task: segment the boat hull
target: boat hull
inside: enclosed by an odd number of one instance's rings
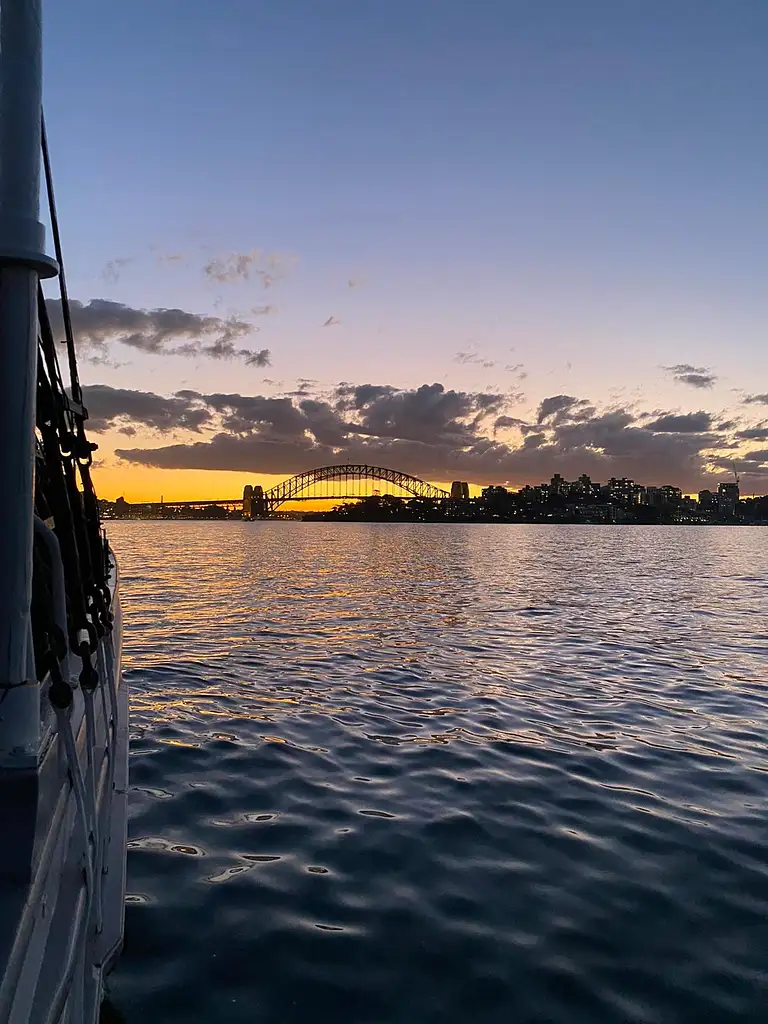
[[[71,709],[66,713],[77,767],[68,754],[61,721],[50,705],[45,682],[41,687],[42,742],[37,768],[0,768],[0,829],[11,841],[0,844],[0,1024],[96,1024],[105,977],[122,949],[124,918],[128,775],[128,690],[121,673],[122,623],[117,567],[114,563],[111,576],[113,631],[100,642],[96,657],[101,683],[91,698],[75,685]],[[86,829],[72,778],[79,769],[95,828]],[[66,667],[69,681],[77,681],[78,659],[71,657]],[[89,743],[86,702],[91,700],[93,743]],[[90,876],[85,866],[90,856]]]

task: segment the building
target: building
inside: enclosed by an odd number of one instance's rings
[[[717,500],[715,495],[711,490],[705,489],[699,492],[698,497],[698,503],[701,511],[714,511],[717,507]]]
[[[645,504],[651,507],[662,508],[679,508],[682,502],[682,489],[669,485],[661,486],[649,486],[644,489],[643,499]]]
[[[611,478],[607,486],[608,496],[611,501],[627,506],[639,504],[643,489],[640,485],[635,484],[633,480],[626,478]]]
[[[555,495],[565,495],[569,488],[568,482],[559,474],[555,474],[551,479],[550,484],[550,494]]]
[[[462,481],[453,481],[451,485],[450,496],[452,500],[469,500],[469,487],[468,482]]]
[[[738,483],[725,482],[718,485],[717,501],[718,513],[721,518],[730,518],[734,517],[739,500],[740,495]]]
[[[663,485],[660,489],[662,493],[662,502],[663,504],[675,507],[679,507],[682,502],[682,491],[680,488],[669,485]]]

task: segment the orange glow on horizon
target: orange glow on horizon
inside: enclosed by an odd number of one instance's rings
[[[94,468],[93,477],[98,496],[113,501],[122,496],[128,503],[159,502],[162,498],[165,502],[241,498],[245,484],[259,484],[267,489],[294,475],[290,473],[276,475],[228,471],[198,470],[170,470],[122,464],[116,465],[105,463]],[[320,499],[311,507],[330,507],[339,503],[339,499]],[[428,481],[449,491],[451,481]],[[470,483],[470,495],[479,495],[482,487]],[[309,504],[303,503],[286,503],[285,509]],[[384,484],[377,489],[384,494]]]

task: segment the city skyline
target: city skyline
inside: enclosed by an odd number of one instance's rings
[[[311,520],[437,522],[473,522],[674,525],[768,525],[768,496],[740,496],[738,476],[734,481],[719,483],[717,491],[703,490],[695,497],[685,495],[675,485],[646,486],[629,479],[610,479],[605,485],[583,474],[576,481],[568,481],[557,474],[548,482],[513,490],[493,484],[472,495],[466,481],[453,481],[449,490],[441,490],[398,471],[380,467],[340,465],[304,473],[267,491],[259,484],[246,484],[241,497],[141,503],[131,503],[120,497],[114,502],[100,500],[102,516],[107,519],[202,520],[286,518]]]
[[[762,176],[768,144],[754,128],[756,105],[768,82],[760,41],[768,31],[768,8],[754,0],[733,8],[707,1],[639,8],[600,0],[534,5],[441,3],[369,5],[343,0],[329,12],[309,3],[252,5],[232,0],[213,11],[201,0],[111,7],[108,19],[94,0],[77,0],[66,12],[52,8],[46,27],[46,106],[73,313],[97,454],[95,479],[101,493],[135,500],[228,491],[247,472],[273,484],[298,470],[342,459],[398,466],[430,481],[519,484],[556,473],[678,482],[689,494],[739,472],[746,492],[768,490],[768,320],[763,285],[768,267]]]
[[[742,492],[739,475],[734,473],[734,480],[722,480],[710,488],[703,488],[692,494],[673,484],[652,485],[641,483],[629,478],[610,478],[605,482],[594,480],[587,474],[581,474],[575,479],[569,481],[556,472],[549,481],[527,482],[517,488],[502,484],[489,483],[478,485],[463,481],[445,482],[445,486],[405,474],[413,485],[421,485],[423,491],[433,494],[432,500],[442,500],[436,491],[442,490],[442,497],[453,500],[476,499],[491,492],[518,494],[537,492],[541,495],[551,495],[599,498],[605,500],[618,499],[627,504],[650,504],[692,499],[706,505],[723,499],[737,503],[741,499],[768,499],[768,494]],[[181,504],[238,504],[255,499],[255,492],[280,493],[280,504],[312,501],[329,506],[340,497],[329,497],[321,491],[312,493],[317,484],[333,485],[334,480],[343,481],[339,485],[343,491],[351,479],[376,481],[368,488],[373,496],[382,495],[406,499],[419,498],[421,494],[396,480],[402,473],[389,467],[359,466],[340,463],[330,467],[318,467],[282,481],[271,487],[266,479],[252,480],[242,486],[242,495],[233,493],[228,498],[204,496],[188,499],[168,497],[161,493],[158,499],[143,499],[131,502],[123,494],[114,499],[102,499],[111,504],[115,503],[159,506]],[[304,483],[305,478],[315,477],[314,482]],[[298,497],[284,497],[289,492]],[[364,496],[360,488],[354,493]]]

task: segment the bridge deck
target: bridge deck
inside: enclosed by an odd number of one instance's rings
[[[130,503],[131,509],[159,510],[165,508],[174,508],[187,507],[192,508],[216,506],[243,506],[243,497],[232,499],[206,499],[179,501],[150,502]],[[280,502],[284,504],[295,502],[338,500],[359,500],[364,497],[370,497],[374,495],[363,495],[359,493],[347,494],[295,495]],[[406,500],[421,500],[411,495],[407,494],[399,496]],[[265,496],[267,503],[274,501],[269,496]],[[444,497],[439,500],[448,500]]]

